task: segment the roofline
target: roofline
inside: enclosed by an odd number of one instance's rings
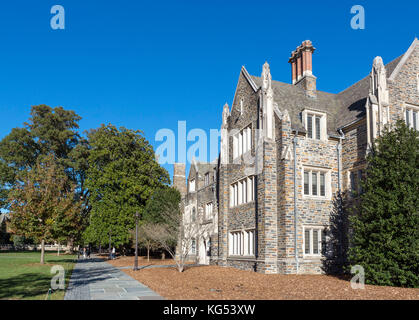
[[[417,45],[419,44],[419,41],[416,37],[407,51],[403,56],[403,57],[399,62],[395,69],[394,69],[392,73],[388,79],[391,81],[393,81],[412,53],[416,46]]]
[[[246,70],[245,66],[242,66],[241,71],[252,87],[255,92],[259,91],[258,90],[258,87],[251,77],[247,70]]]
[[[243,75],[248,82],[250,86],[251,86],[255,93],[258,91],[258,88],[256,84],[253,80],[248,72],[245,67],[246,66],[242,66],[239,75],[239,81],[240,79],[240,75],[243,74]],[[234,104],[237,95],[238,85],[239,87],[239,82],[238,80],[236,87],[232,102],[231,107],[231,109],[229,105],[229,109],[230,113],[231,114]]]
[[[337,128],[338,133],[339,131],[351,126],[355,124],[364,120],[366,116],[364,114],[364,116],[353,121],[349,122],[349,123]]]

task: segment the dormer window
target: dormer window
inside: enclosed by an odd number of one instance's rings
[[[326,121],[326,113],[317,112],[309,110],[304,110],[302,113],[303,122],[307,132],[307,138],[317,140],[326,140],[327,136]]]

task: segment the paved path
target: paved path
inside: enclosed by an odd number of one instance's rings
[[[162,300],[163,298],[146,286],[131,277],[122,271],[112,266],[101,259],[93,258],[83,260],[83,259],[78,260],[73,270],[69,285],[64,298],[66,300]]]

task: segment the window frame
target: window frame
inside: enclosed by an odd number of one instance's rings
[[[307,131],[306,136],[307,139],[321,141],[327,141],[327,115],[325,112],[321,112],[308,109],[304,109],[302,112],[302,120],[304,127]],[[311,117],[311,129],[312,127],[311,134],[308,129],[308,118]],[[317,119],[319,119],[319,128],[320,133],[318,135],[317,123]]]
[[[229,231],[228,236],[228,257],[255,257],[256,239],[256,230],[253,228],[245,228],[247,229]]]
[[[409,128],[413,128],[418,131],[419,131],[419,106],[417,106],[410,104],[405,104],[403,115],[403,120],[404,118],[405,123]]]
[[[252,122],[241,129],[236,133],[233,136],[233,160],[235,160],[239,158],[252,150],[253,146],[253,137]]]
[[[331,188],[332,190],[331,181],[331,168],[316,167],[308,166],[303,166],[301,171],[302,187],[302,195],[304,199],[331,200]],[[316,177],[316,187],[317,191],[315,196],[313,193],[313,177],[314,173]],[[321,175],[324,174],[324,195],[321,195]],[[308,173],[308,179],[309,177],[308,186],[308,194],[306,194],[306,173]]]
[[[323,243],[323,236],[325,236],[324,231],[325,233],[325,226],[313,225],[303,225],[303,246],[302,250],[303,254],[303,257],[308,258],[306,257],[311,257],[315,258],[322,257]],[[313,253],[314,249],[314,237],[313,239],[314,230],[318,230],[318,253]],[[306,230],[310,231],[309,232],[309,253],[306,253]]]
[[[255,176],[248,176],[238,180],[234,182],[230,185],[230,208],[232,208],[247,204],[254,202],[256,197],[255,192]]]

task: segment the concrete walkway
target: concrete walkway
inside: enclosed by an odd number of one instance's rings
[[[100,259],[94,257],[92,258],[83,260],[83,259],[78,260],[73,270],[69,285],[65,294],[64,300],[162,300],[163,298],[146,286],[142,284],[125,273]]]

